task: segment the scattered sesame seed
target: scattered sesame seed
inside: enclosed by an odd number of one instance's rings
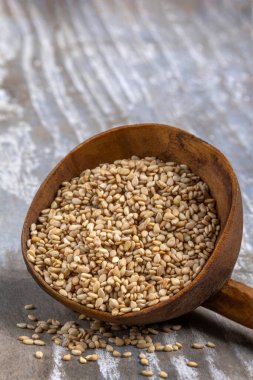
[[[36,351],[35,356],[37,359],[42,359],[44,355],[42,351]]]
[[[215,348],[216,346],[216,344],[212,342],[209,342],[205,345],[210,348]]]
[[[198,363],[193,361],[189,361],[185,364],[187,364],[187,366],[195,368],[196,367],[198,367]]]
[[[143,370],[139,373],[142,375],[148,377],[150,377],[154,375],[153,371],[149,370]]]
[[[28,304],[24,306],[24,309],[27,310],[31,310],[36,309],[36,306],[33,304]],[[36,228],[36,225],[35,226]]]
[[[62,360],[66,361],[70,361],[72,357],[70,354],[67,354],[63,356],[62,359]]]
[[[203,349],[204,348],[204,344],[200,343],[193,343],[191,346],[192,348],[197,349]]]

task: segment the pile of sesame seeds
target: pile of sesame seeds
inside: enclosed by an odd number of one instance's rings
[[[130,327],[111,324],[89,318],[84,315],[79,315],[79,321],[68,321],[62,324],[59,320],[52,318],[45,320],[40,320],[33,314],[27,314],[27,322],[21,322],[17,323],[17,327],[27,331],[25,335],[18,336],[18,340],[23,344],[30,347],[40,347],[39,351],[33,352],[35,359],[42,359],[47,356],[41,349],[48,344],[48,336],[52,337],[49,342],[67,349],[62,356],[62,360],[66,362],[77,359],[80,364],[101,360],[96,352],[92,354],[92,350],[102,349],[108,351],[114,358],[135,360],[133,356],[133,352],[128,350],[130,346],[134,347],[142,351],[138,356],[139,365],[146,368],[140,370],[140,374],[146,377],[158,376],[165,379],[168,378],[168,371],[161,370],[159,373],[154,373],[150,367],[149,356],[156,352],[165,352],[172,353],[183,349],[183,344],[176,341],[172,344],[163,344],[158,341],[162,333],[173,335],[181,330],[182,326],[165,323],[148,326],[136,326]],[[214,348],[217,346],[212,342],[193,342],[191,348],[200,350],[206,348]],[[190,367],[195,368],[199,366],[197,362],[189,360],[185,364]],[[37,308],[34,304],[30,304],[23,307],[27,310],[33,310]],[[86,354],[88,350],[90,354]]]
[[[109,312],[114,316],[135,312],[169,299],[189,284],[200,272],[213,250],[220,227],[214,200],[210,194],[208,185],[185,165],[162,161],[153,157],[139,158],[134,156],[130,159],[117,160],[112,164],[103,164],[93,169],[87,169],[68,182],[63,182],[50,208],[42,211],[36,224],[31,225],[27,256],[34,267],[48,285],[65,297],[93,309]]]

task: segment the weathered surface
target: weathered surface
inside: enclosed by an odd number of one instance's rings
[[[26,313],[22,308],[25,303],[35,302],[39,308],[37,312],[42,318],[54,316],[62,320],[73,319],[75,315],[51,299],[39,289],[25,269],[20,250],[20,232],[25,213],[38,185],[57,161],[79,142],[93,134],[116,125],[138,122],[163,122],[185,128],[220,148],[230,159],[238,175],[244,200],[244,238],[240,256],[234,271],[234,278],[253,286],[253,244],[251,231],[253,226],[253,126],[252,103],[253,99],[252,36],[251,0],[209,0],[155,1],[149,0],[101,1],[0,1],[0,23],[1,27],[0,50],[0,195],[1,199],[0,302],[0,379],[7,379],[113,379],[137,379],[141,369],[135,358],[120,360],[101,352],[104,361],[82,366],[75,362],[61,363],[61,348],[49,345],[44,348],[45,357],[39,361],[33,358],[34,348],[22,346],[15,338],[21,333],[14,325],[23,320]],[[253,375],[253,332],[206,311],[200,309],[182,319],[185,329],[173,335],[160,336],[161,341],[177,340],[185,344],[182,352],[153,354],[150,367],[157,373],[158,369],[167,370],[171,379],[251,379]],[[217,343],[216,350],[194,351],[190,348],[190,342],[209,339]],[[196,370],[186,367],[186,360],[196,360],[201,364]]]

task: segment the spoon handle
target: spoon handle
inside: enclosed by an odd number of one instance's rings
[[[253,289],[246,285],[236,281],[230,279],[221,290],[205,302],[202,306],[209,309],[249,328],[253,329]]]

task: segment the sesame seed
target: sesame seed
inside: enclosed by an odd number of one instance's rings
[[[37,359],[42,359],[44,355],[42,351],[36,351],[35,356]]]
[[[62,359],[62,360],[66,361],[70,361],[72,357],[70,354],[67,354],[63,356]]]
[[[167,372],[163,371],[160,371],[159,376],[164,379],[167,379],[168,377],[168,376]]]
[[[187,366],[195,368],[196,367],[198,367],[198,363],[193,361],[189,361],[185,364],[187,364]]]
[[[193,343],[191,346],[192,348],[197,349],[203,349],[204,348],[204,344],[200,343]]]
[[[142,375],[146,377],[152,377],[154,375],[153,372],[154,371],[148,370],[143,370],[139,373]]]
[[[216,346],[213,342],[209,342],[205,345],[210,348],[215,348]]]

